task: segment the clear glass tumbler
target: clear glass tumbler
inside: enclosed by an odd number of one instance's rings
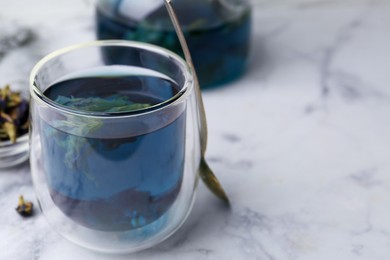
[[[197,174],[200,158],[198,115],[192,75],[185,62],[177,55],[165,49],[149,44],[115,40],[111,41],[98,41],[65,48],[46,56],[33,69],[30,80],[31,103],[30,162],[34,186],[41,209],[52,227],[67,239],[81,246],[97,251],[109,253],[129,253],[150,247],[167,238],[179,228],[188,215],[192,206],[198,179]],[[116,54],[121,59],[106,59]]]

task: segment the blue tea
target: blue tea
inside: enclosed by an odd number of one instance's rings
[[[109,231],[120,231],[141,228],[162,218],[174,203],[180,191],[183,175],[185,148],[185,111],[173,111],[165,114],[163,119],[150,117],[150,120],[161,120],[157,129],[148,129],[147,122],[135,119],[119,127],[116,125],[102,124],[99,117],[91,117],[82,127],[65,118],[57,118],[50,122],[42,121],[41,126],[42,151],[43,165],[49,186],[52,199],[59,209],[74,221],[88,228]],[[56,83],[49,87],[43,94],[66,108],[92,114],[99,112],[110,116],[125,115],[130,116],[141,112],[150,112],[174,102],[180,95],[179,86],[172,80],[152,74],[134,75],[110,75],[109,70],[104,76],[94,75],[71,77]],[[63,131],[68,126],[79,131]]]
[[[172,1],[179,19],[188,44],[199,79],[202,88],[220,85],[231,81],[242,75],[246,68],[250,45],[251,23],[251,12],[249,8],[230,7],[229,9],[218,1],[202,0]],[[145,42],[164,47],[178,54],[183,56],[182,49],[162,0],[160,7],[154,9],[141,18],[134,5],[134,1],[115,0],[113,1],[99,1],[103,4],[98,5],[96,16],[96,27],[98,39],[124,39]],[[124,57],[120,53],[107,53],[107,59],[116,62]]]

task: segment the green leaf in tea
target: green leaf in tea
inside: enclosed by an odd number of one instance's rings
[[[58,96],[55,102],[68,107],[81,110],[95,112],[128,112],[145,108],[152,106],[149,104],[135,103],[131,101],[128,97],[124,96],[116,95],[112,95],[104,98],[98,97],[77,98],[73,97]]]
[[[69,169],[77,169],[84,173],[88,176],[88,167],[86,163],[76,163],[81,156],[86,156],[91,153],[92,149],[86,138],[82,137],[98,129],[102,126],[101,120],[96,118],[88,118],[82,123],[72,120],[56,120],[52,122],[52,126],[55,128],[49,127],[44,130],[47,137],[50,138],[56,142],[57,146],[62,148],[65,152],[64,163]],[[73,133],[78,135],[66,135],[66,137],[62,137],[62,132],[55,130],[57,129],[68,130],[72,129]],[[88,178],[92,180],[89,176]]]
[[[70,169],[74,169],[76,168],[86,174],[89,179],[93,180],[92,176],[88,176],[88,165],[85,163],[76,163],[82,155],[83,156],[90,154],[93,148],[83,136],[86,136],[92,132],[98,130],[102,125],[102,121],[98,118],[86,118],[82,123],[69,117],[64,120],[56,120],[52,122],[52,126],[57,129],[70,130],[78,136],[69,135],[65,138],[61,138],[55,136],[58,132],[54,130],[47,130],[47,135],[53,137],[56,141],[58,146],[63,148],[66,152],[64,160],[65,165]],[[56,98],[55,102],[73,109],[95,112],[127,112],[146,108],[152,106],[149,104],[135,103],[129,100],[127,96],[113,95],[104,98],[98,97],[89,97],[85,98],[81,97],[68,97],[60,95]]]

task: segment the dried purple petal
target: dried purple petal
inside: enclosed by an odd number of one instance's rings
[[[27,101],[23,100],[21,100],[21,101],[16,109],[14,109],[15,113],[12,114],[14,114],[13,117],[12,117],[16,125],[16,126],[20,127],[25,123],[28,121],[29,111],[28,112],[29,107]]]
[[[21,111],[21,113],[25,113],[28,112],[28,108],[29,106],[27,101],[25,100],[21,100],[20,105],[19,103],[19,108]]]
[[[0,111],[5,110],[7,105],[7,104],[6,100],[3,100],[1,96],[0,98]]]

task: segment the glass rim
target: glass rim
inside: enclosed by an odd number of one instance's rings
[[[31,71],[29,81],[29,88],[31,97],[35,100],[63,113],[71,114],[76,116],[92,118],[119,118],[139,116],[166,109],[181,101],[187,97],[193,88],[193,78],[192,73],[187,64],[179,55],[169,50],[159,46],[147,43],[124,40],[95,40],[97,41],[92,41],[68,46],[54,51],[45,56],[37,62]],[[147,108],[143,108],[130,111],[120,112],[102,112],[73,109],[60,104],[49,98],[35,85],[35,79],[41,69],[47,62],[67,53],[85,48],[94,47],[104,47],[107,46],[131,47],[141,49],[165,56],[174,60],[183,69],[185,81],[182,88],[172,97]]]

